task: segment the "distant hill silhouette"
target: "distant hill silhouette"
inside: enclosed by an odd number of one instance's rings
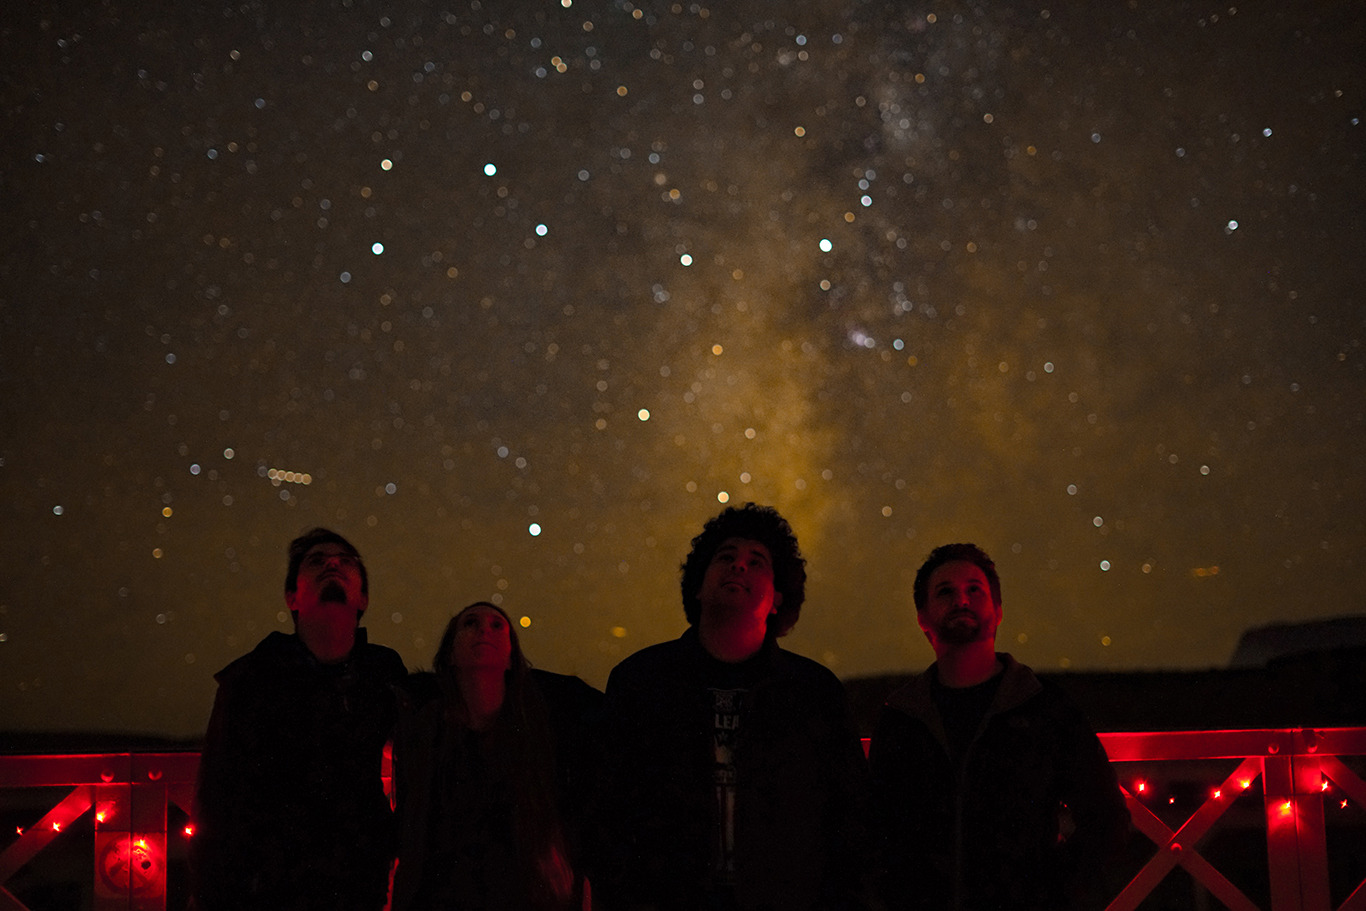
[[[1229,664],[1231,668],[1264,667],[1277,659],[1343,648],[1366,647],[1366,615],[1351,615],[1341,617],[1291,624],[1275,624],[1252,628],[1242,634]]]
[[[1240,642],[1233,667],[1198,671],[1079,672],[1042,672],[1038,675],[1057,684],[1078,704],[1098,731],[1206,730],[1291,727],[1366,727],[1366,616],[1305,624],[1281,625],[1250,630]],[[860,732],[871,735],[880,707],[888,695],[912,677],[911,673],[845,680]]]

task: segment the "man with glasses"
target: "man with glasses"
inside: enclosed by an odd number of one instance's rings
[[[196,798],[192,859],[196,909],[203,911],[243,908],[344,911],[377,911],[385,905],[393,843],[392,816],[381,778],[381,757],[396,720],[405,667],[396,651],[369,643],[359,622],[368,604],[368,575],[358,552],[344,537],[327,529],[315,528],[290,543],[285,595],[295,632],[271,632],[255,649],[217,673],[218,689],[205,741]]]

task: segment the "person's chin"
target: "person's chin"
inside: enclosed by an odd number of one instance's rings
[[[979,641],[982,637],[982,626],[974,620],[962,619],[946,625],[940,632],[940,638],[945,642],[956,645],[966,645]]]

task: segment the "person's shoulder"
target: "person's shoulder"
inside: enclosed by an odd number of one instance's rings
[[[440,699],[440,685],[436,674],[432,671],[416,671],[408,674],[402,686],[407,697],[410,709],[416,711]]]
[[[596,705],[603,697],[602,692],[577,676],[556,673],[533,667],[528,673],[549,704],[562,708],[571,707],[590,708]]]
[[[563,674],[549,671],[539,668],[531,668],[528,673],[541,689],[583,695],[596,693],[600,695],[600,691],[576,675]]]
[[[625,658],[618,664],[616,668],[632,669],[681,660],[685,652],[685,645],[684,640],[680,638],[656,643],[642,648]]]
[[[927,668],[892,691],[885,700],[882,707],[882,715],[923,716],[931,705],[931,690],[932,670]]]
[[[272,631],[250,651],[233,660],[216,674],[215,678],[221,685],[234,683],[275,669],[294,662],[297,658],[298,646],[296,636],[279,631]]]
[[[1018,704],[1034,713],[1053,717],[1059,724],[1090,729],[1090,725],[1083,712],[1064,687],[1052,679],[1038,675],[1028,666],[1012,659],[1007,663],[1007,681],[1023,694]]]
[[[842,694],[845,692],[844,684],[837,674],[826,665],[807,656],[779,647],[774,647],[773,666],[781,676],[793,679],[807,686],[812,686]]]
[[[778,647],[775,652],[775,664],[780,667],[785,675],[822,687],[843,689],[843,685],[836,674],[825,665],[806,656]]]
[[[400,654],[392,648],[366,641],[360,651],[362,661],[371,668],[377,670],[387,677],[393,677],[399,679],[406,678],[408,672],[405,664]]]
[[[656,643],[640,649],[619,662],[609,674],[608,691],[638,680],[646,680],[680,673],[687,659],[688,650],[683,638]]]

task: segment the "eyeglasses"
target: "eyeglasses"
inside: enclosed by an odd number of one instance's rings
[[[356,555],[344,552],[326,553],[314,551],[305,556],[301,564],[304,568],[317,569],[324,567],[333,560],[344,566],[357,568],[361,565],[361,561]]]

